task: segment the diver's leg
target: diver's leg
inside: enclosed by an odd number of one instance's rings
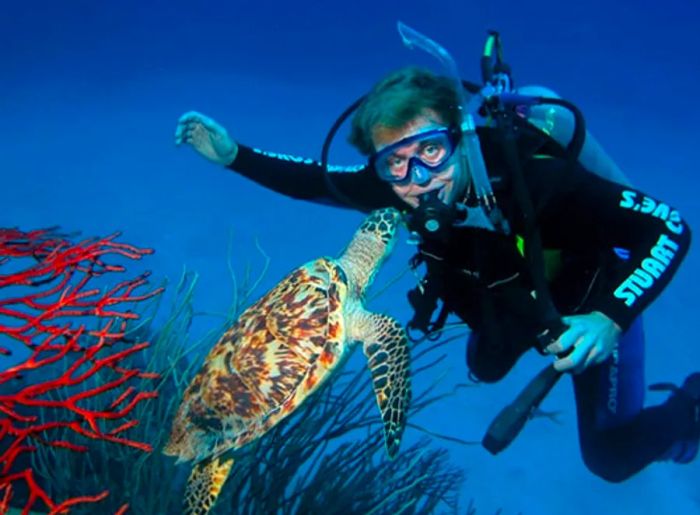
[[[654,461],[669,459],[681,460],[686,448],[684,440],[692,429],[692,404],[674,394],[661,405],[644,408],[644,337],[641,319],[638,319],[623,336],[615,352],[605,363],[588,369],[582,373],[573,377],[578,416],[579,438],[583,460],[592,472],[608,481],[617,482],[624,481]]]
[[[514,365],[515,359],[501,347],[494,346],[494,342],[480,333],[471,332],[467,341],[466,360],[470,378],[475,381],[488,383],[492,383],[500,381]]]
[[[512,368],[518,360],[531,346],[527,344],[527,338],[510,329],[516,324],[503,324],[497,332],[483,333],[471,332],[467,342],[467,351],[466,359],[471,378],[481,382],[492,383],[500,381]]]

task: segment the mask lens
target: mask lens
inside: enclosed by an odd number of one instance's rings
[[[388,146],[372,156],[370,163],[375,169],[381,179],[390,183],[406,182],[410,180],[409,171],[411,167],[411,161],[417,160],[421,165],[433,173],[438,173],[443,165],[447,162],[454,152],[455,146],[447,128],[429,131],[411,136]]]
[[[451,143],[446,134],[440,134],[421,142],[418,151],[414,157],[419,160],[424,164],[433,167],[439,166],[447,160],[451,154]]]

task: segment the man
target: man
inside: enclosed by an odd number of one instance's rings
[[[378,83],[362,102],[353,119],[350,142],[369,159],[367,165],[353,172],[332,173],[314,161],[267,153],[236,143],[219,124],[199,113],[187,113],[179,120],[175,142],[191,144],[203,156],[284,195],[316,202],[341,204],[343,200],[364,211],[393,205],[408,214],[410,228],[420,237],[419,257],[428,267],[424,288],[472,328],[466,359],[472,375],[483,382],[500,381],[523,353],[534,347],[551,322],[542,306],[544,293],[549,294],[566,327],[562,334],[540,351],[556,355],[555,369],[573,374],[582,453],[589,470],[610,481],[622,481],[654,461],[671,459],[683,464],[695,458],[700,437],[700,373],[693,374],[661,405],[643,408],[643,335],[638,317],[668,284],[688,250],[691,232],[676,210],[634,189],[603,179],[565,157],[562,147],[542,132],[521,123],[514,131],[517,158],[508,154],[503,131],[486,127],[477,129],[478,143],[476,150],[460,131],[460,102],[452,79],[410,67],[397,71]],[[546,269],[547,293],[539,289],[532,254],[542,254],[542,249],[559,251],[556,266]],[[470,152],[482,156],[492,193],[486,195],[476,187],[472,169],[465,164]],[[622,259],[613,249],[624,249],[627,259]],[[610,378],[614,371],[616,388],[611,392]]]

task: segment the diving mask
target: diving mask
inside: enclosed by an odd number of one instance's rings
[[[441,128],[429,130],[409,136],[383,148],[371,156],[369,162],[380,178],[388,183],[402,185],[410,183],[422,185],[430,181],[433,176],[443,171],[447,167],[459,144],[461,137],[461,131],[457,128]]]

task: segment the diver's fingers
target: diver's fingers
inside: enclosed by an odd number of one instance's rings
[[[559,359],[554,362],[554,367],[557,371],[564,372],[572,369],[578,366],[584,357],[584,352],[582,348],[576,348],[569,354],[564,357]]]
[[[574,325],[572,325],[560,335],[558,339],[546,348],[547,352],[554,354],[565,352],[572,348],[583,333],[582,329]]]
[[[602,348],[597,344],[592,347],[585,360],[582,369],[585,369],[592,365],[599,364],[602,360],[601,361],[602,353]]]
[[[184,127],[180,132],[179,144],[184,143],[195,145],[195,137],[200,142],[204,141],[211,134],[200,124],[196,123],[192,123]]]
[[[198,127],[208,131],[215,132],[220,129],[217,123],[210,118],[202,114],[195,111],[191,111],[182,115],[178,120],[175,133],[175,142],[178,146],[184,142],[190,142],[192,141],[187,137],[191,135],[192,130]]]
[[[183,137],[187,142],[191,142],[194,135],[197,130],[198,126],[199,125],[191,124],[184,128],[183,133]]]
[[[199,112],[195,111],[189,111],[181,116],[178,123],[187,124],[193,124],[191,123],[201,124],[205,128],[210,131],[217,132],[224,130],[216,121],[209,117]]]
[[[583,335],[578,339],[572,352],[558,360],[554,364],[554,368],[560,371],[565,371],[573,369],[574,374],[582,371],[585,367],[585,363],[591,352],[595,346],[596,340],[590,336]]]
[[[180,145],[183,143],[191,143],[191,136],[192,130],[190,126],[184,125],[178,125],[175,135],[175,141],[176,145]]]
[[[575,367],[572,372],[575,374],[579,374],[591,366],[600,363],[602,354],[602,348],[599,343],[594,343],[596,344],[586,346],[587,350],[585,357],[582,362]]]
[[[194,124],[198,123],[198,113],[190,112],[185,114],[179,118],[176,126],[175,135],[175,141],[178,145],[182,143],[186,138],[186,134],[188,130],[191,130],[191,128]]]
[[[206,116],[196,111],[189,111],[180,116],[178,120],[178,124],[185,124],[196,121],[199,121]]]
[[[176,145],[179,145],[183,143],[183,141],[186,125],[182,123],[178,122],[175,132],[175,141]]]
[[[565,372],[569,370],[575,366],[568,355],[567,357],[556,360],[553,365],[555,369],[560,372]]]
[[[583,361],[573,366],[570,370],[571,373],[575,375],[580,373],[584,371],[587,367],[587,363],[589,359],[591,354],[593,350],[589,351],[588,355],[584,357]]]
[[[615,345],[606,345],[605,341],[601,340],[600,342],[596,344],[596,354],[593,358],[593,362],[592,364],[596,365],[604,363],[610,359],[615,349]]]

